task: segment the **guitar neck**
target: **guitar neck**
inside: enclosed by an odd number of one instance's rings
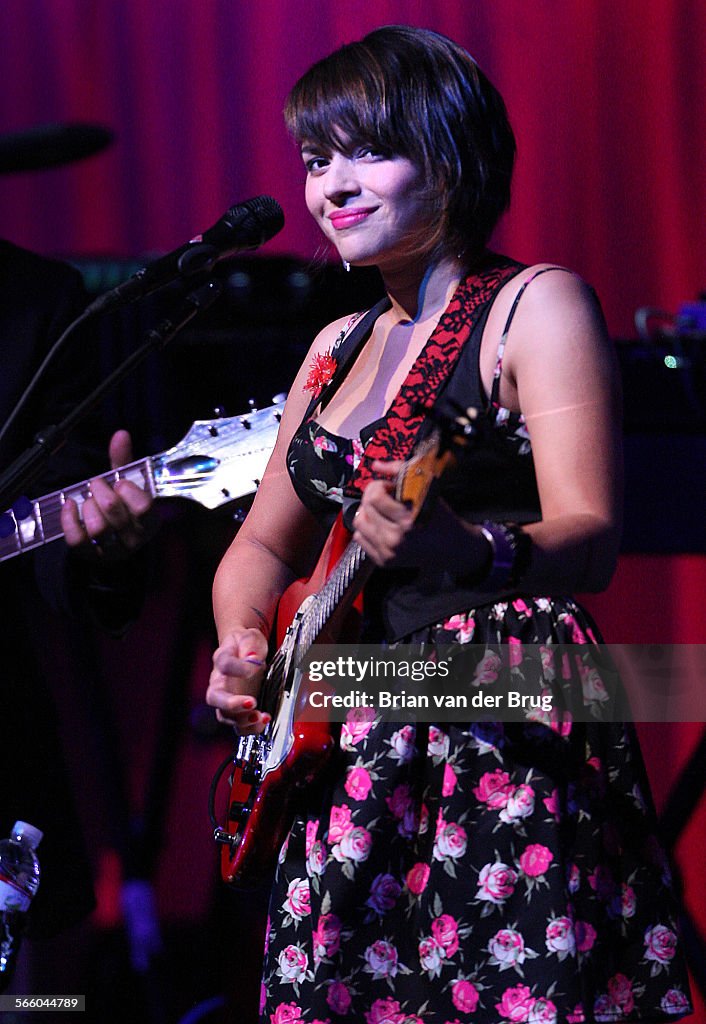
[[[351,539],[333,570],[312,603],[307,607],[300,622],[298,638],[298,656],[301,661],[320,635],[335,613],[347,605],[358,593],[373,570],[374,566],[361,546]]]
[[[14,530],[6,536],[0,536],[0,562],[32,549],[39,547],[63,536],[60,519],[61,509],[68,498],[74,500],[79,507],[91,496],[90,482],[87,480],[29,502],[28,515],[20,519],[12,509],[4,517],[10,524],[14,523]],[[129,480],[155,497],[156,492],[153,468],[153,458],[149,457],[103,474],[99,477],[112,485],[120,480]]]

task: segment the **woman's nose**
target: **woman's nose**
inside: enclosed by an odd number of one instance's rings
[[[325,176],[324,189],[326,197],[332,201],[339,202],[348,196],[358,194],[360,190],[360,185],[356,174],[354,161],[340,153],[334,153]]]

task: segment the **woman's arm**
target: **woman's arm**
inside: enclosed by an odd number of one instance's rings
[[[616,355],[594,296],[581,279],[564,272],[548,272],[532,281],[521,301],[508,338],[504,368],[510,393],[514,392],[530,433],[543,521],[525,528],[533,540],[533,560],[525,584],[536,592],[564,590],[598,591],[606,588],[615,570],[622,527],[623,477],[620,382]]]
[[[616,358],[599,310],[588,288],[577,278],[564,272],[544,273],[529,285],[519,304],[507,340],[499,398],[504,406],[523,412],[531,439],[543,520],[524,528],[533,540],[532,560],[521,584],[523,590],[536,593],[600,590],[607,586],[615,566],[621,529],[622,473],[619,382]],[[412,515],[391,497],[392,483],[377,481],[367,488],[355,520],[356,538],[378,565],[440,563],[464,578],[481,577],[488,566],[490,548],[477,527],[462,522],[441,501],[428,523],[413,529]],[[501,326],[487,338],[493,371]],[[520,277],[506,299],[507,309],[522,282]],[[396,476],[395,464],[390,464],[389,478]]]
[[[293,434],[302,420],[310,399],[304,388],[312,359],[318,354],[328,351],[348,318],[343,318],[326,327],[317,337],[292,386],[283,413],[276,444],[249,514],[223,558],[215,577],[213,592],[214,613],[220,644],[213,657],[214,666],[207,693],[207,702],[216,708],[219,719],[234,722],[241,732],[260,731],[266,719],[255,708],[267,653],[268,643],[279,598],[290,583],[311,573],[327,533],[299,500],[290,480],[286,464],[286,454]]]

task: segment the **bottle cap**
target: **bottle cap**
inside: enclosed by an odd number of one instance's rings
[[[26,839],[31,847],[34,848],[39,844],[43,837],[43,832],[34,826],[24,821],[17,821],[12,830],[12,835],[22,836]]]

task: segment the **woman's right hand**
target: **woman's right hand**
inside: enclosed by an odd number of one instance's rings
[[[267,640],[262,632],[255,628],[236,629],[225,636],[213,656],[213,665],[206,696],[207,703],[216,709],[216,717],[221,722],[234,725],[239,734],[246,735],[261,732],[270,720],[270,716],[257,710],[257,698],[265,671],[268,648]]]

